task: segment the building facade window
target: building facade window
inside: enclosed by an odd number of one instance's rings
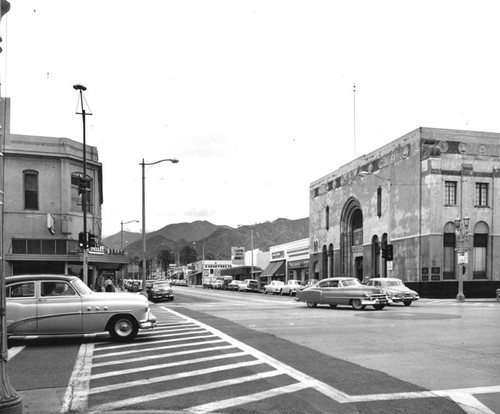
[[[487,259],[488,237],[489,230],[487,224],[483,222],[478,222],[474,229],[473,252],[473,279],[483,279],[487,278]]]
[[[326,230],[329,230],[329,223],[330,213],[329,206],[326,206],[325,212],[326,220],[326,224],[325,226]]]
[[[451,206],[456,205],[457,199],[457,182],[455,181],[446,181],[445,184],[445,205]]]
[[[377,189],[377,216],[380,218],[382,214],[382,188],[379,186]]]
[[[480,207],[484,207],[488,206],[488,184],[486,183],[476,183],[476,206]]]
[[[319,188],[315,188],[314,191],[314,197],[318,197],[319,195]]]
[[[24,210],[39,210],[38,199],[38,172],[33,170],[26,170],[23,172],[24,176]]]
[[[443,280],[455,279],[455,252],[456,240],[455,227],[454,223],[450,222],[445,225],[444,229],[443,246]]]

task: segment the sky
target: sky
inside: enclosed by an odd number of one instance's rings
[[[421,126],[428,127],[500,132],[499,100],[500,94],[500,5],[499,1],[271,0],[254,1],[224,0],[10,0],[11,8],[1,21],[2,51],[0,55],[1,96],[11,97],[11,133],[67,138],[83,142],[81,115],[77,115],[79,94],[72,87],[79,82],[87,87],[84,96],[91,114],[86,121],[86,143],[97,148],[103,168],[104,202],[102,206],[103,236],[119,233],[122,222],[142,221],[142,163],[175,158],[179,163],[164,162],[145,168],[146,231],[154,231],[169,224],[205,220],[218,225],[249,225],[282,218],[297,219],[309,216],[309,183]],[[141,232],[142,222],[125,224],[123,230]]]

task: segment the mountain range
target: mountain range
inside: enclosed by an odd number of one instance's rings
[[[231,247],[244,247],[246,251],[251,250],[253,228],[253,248],[268,251],[270,246],[282,244],[291,242],[309,237],[309,218],[292,220],[280,218],[272,222],[267,222],[234,228],[224,225],[216,225],[206,221],[195,221],[191,223],[180,223],[168,225],[156,231],[146,234],[146,241],[148,257],[156,257],[161,250],[169,250],[177,254],[183,247],[189,245],[196,249],[198,257],[215,260],[229,260],[231,256]],[[123,231],[123,247],[132,259],[137,258],[142,258],[142,233],[136,233]],[[113,249],[121,249],[122,234],[119,232],[111,236],[104,238],[101,242],[107,247]]]

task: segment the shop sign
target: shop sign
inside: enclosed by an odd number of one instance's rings
[[[289,261],[288,264],[288,268],[290,269],[307,268],[309,265],[309,260],[307,259],[305,260]]]
[[[284,251],[278,251],[276,252],[272,252],[272,260],[281,259],[283,259],[285,255]]]

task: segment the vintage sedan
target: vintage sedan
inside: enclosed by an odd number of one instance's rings
[[[283,286],[284,286],[284,282],[276,280],[273,280],[268,284],[264,286],[264,294],[271,293],[275,295],[280,293]]]
[[[157,302],[162,300],[173,301],[174,299],[174,295],[173,290],[169,283],[165,280],[159,280],[153,282],[150,289],[148,291],[148,298],[153,302]]]
[[[281,295],[291,295],[289,296],[296,295],[296,294],[302,287],[303,286],[301,281],[299,280],[291,279],[293,280],[288,280],[288,281],[282,288],[280,292]]]
[[[370,278],[366,284],[368,286],[378,287],[384,291],[392,302],[397,303],[402,303],[406,306],[410,306],[413,302],[419,300],[420,298],[417,292],[410,289],[404,285],[403,281],[397,278]]]
[[[357,278],[339,277],[320,280],[316,285],[297,291],[296,300],[304,302],[310,308],[315,307],[319,304],[326,304],[333,308],[342,305],[350,306],[357,310],[364,309],[368,304],[379,310],[383,309],[389,302],[387,295],[379,288],[364,286]]]
[[[108,331],[113,339],[119,341],[132,340],[137,334],[139,329],[153,329],[156,325],[156,318],[150,311],[147,298],[141,294],[94,292],[76,276],[52,275],[21,275],[6,277],[7,336],[84,334]]]

